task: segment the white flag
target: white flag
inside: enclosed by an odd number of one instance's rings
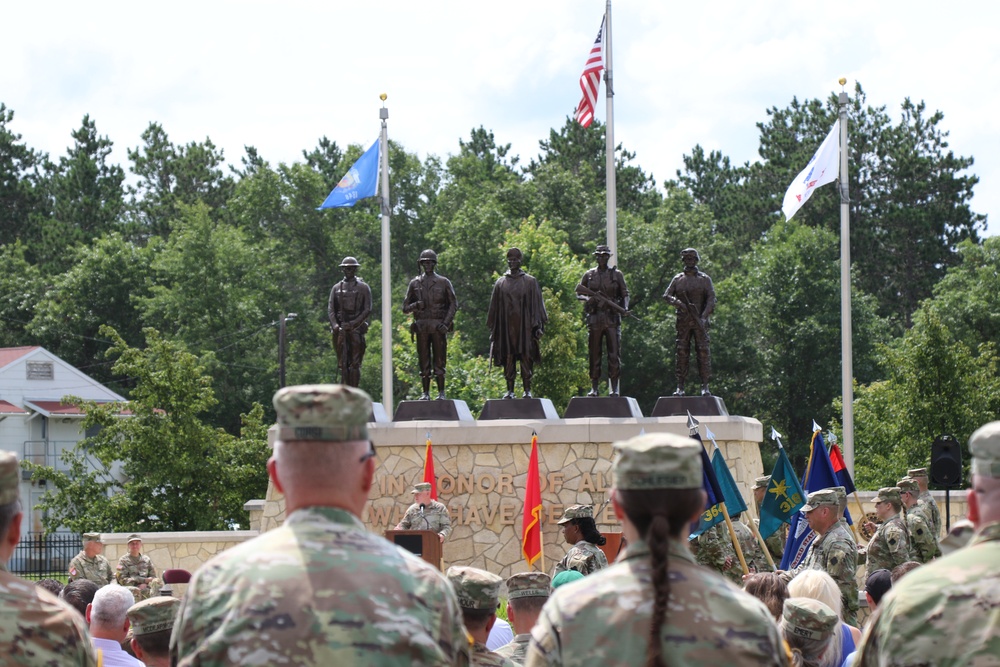
[[[806,167],[801,171],[790,185],[785,194],[782,207],[786,220],[791,218],[811,196],[815,189],[837,179],[839,162],[839,142],[840,128],[838,119],[834,124],[832,129]]]

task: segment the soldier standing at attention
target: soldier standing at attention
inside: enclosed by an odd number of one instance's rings
[[[114,581],[115,576],[114,571],[109,561],[102,554],[104,546],[99,533],[92,532],[83,534],[83,548],[69,563],[69,583],[81,579],[88,579],[99,586],[104,586]]]
[[[911,550],[915,560],[921,563],[926,563],[942,554],[937,539],[933,532],[932,523],[925,505],[919,501],[919,488],[915,480],[905,477],[896,483],[901,492],[901,501],[906,510],[906,521],[911,543]]]
[[[925,511],[930,518],[936,539],[940,539],[942,522],[938,505],[928,488],[928,474],[926,468],[908,469],[907,476],[914,479],[917,482],[919,490],[919,499],[924,506]]]
[[[676,370],[677,388],[673,395],[683,396],[689,367],[690,347],[693,337],[698,358],[702,395],[711,395],[708,385],[711,374],[710,340],[708,331],[711,315],[716,304],[716,298],[711,278],[696,267],[701,258],[695,248],[687,248],[680,253],[685,269],[673,278],[663,296],[668,303],[676,308]]]
[[[485,644],[491,628],[494,624],[499,603],[499,591],[503,580],[498,576],[478,568],[459,566],[453,566],[447,569],[446,575],[454,588],[460,606],[465,627],[474,643],[471,650],[471,664],[475,667],[518,667],[514,662],[498,654],[490,651]]]
[[[413,489],[414,501],[407,510],[402,520],[396,525],[395,530],[428,530],[437,532],[441,542],[453,532],[448,507],[431,498],[431,483],[423,482],[415,485]]]
[[[45,590],[11,574],[6,567],[20,539],[22,517],[19,489],[21,478],[21,469],[14,454],[0,450],[0,663],[29,667],[47,667],[52,665],[86,667],[96,666],[96,658],[82,617],[73,609]]]
[[[700,444],[690,438],[663,433],[641,435],[624,442],[615,443],[614,484],[610,497],[628,546],[625,555],[608,568],[555,590],[533,629],[526,666],[657,665],[787,665],[787,657],[772,616],[763,603],[738,589],[719,575],[697,565],[685,545],[689,527],[705,509]]]
[[[916,569],[894,583],[875,611],[866,628],[855,664],[864,667],[878,666],[933,665],[940,667],[996,664],[1000,653],[1000,548],[1000,422],[994,421],[979,428],[969,439],[970,467],[972,487],[968,493],[968,515],[977,530],[968,546]]]
[[[333,286],[329,298],[328,311],[334,346],[338,360],[342,383],[357,388],[360,383],[361,367],[366,348],[366,334],[369,325],[368,320],[372,307],[371,289],[357,274],[360,264],[356,258],[347,256],[340,265],[344,274],[344,279]]]
[[[158,589],[159,583],[156,570],[148,555],[142,554],[142,540],[138,534],[133,534],[128,537],[127,543],[128,553],[119,558],[116,576],[117,583],[130,589],[136,601],[148,599],[153,592],[154,588]]]
[[[511,642],[496,649],[496,653],[519,664],[524,662],[531,637],[530,632],[534,626],[544,604],[548,600],[551,590],[551,578],[542,572],[526,572],[512,575],[506,582],[508,592],[507,615],[516,633]]]
[[[886,569],[890,570],[907,561],[912,560],[909,534],[903,518],[899,513],[902,508],[900,490],[897,486],[880,488],[874,500],[876,513],[883,523],[877,526],[871,522],[865,523],[868,530],[875,531],[865,550],[867,558],[867,567],[865,576],[879,569]]]
[[[823,570],[835,581],[840,592],[844,622],[854,626],[859,607],[856,577],[857,565],[857,549],[855,541],[846,527],[841,521],[841,505],[837,492],[833,487],[809,493],[806,504],[802,509],[810,527],[818,536],[810,548],[805,560],[796,569],[789,571],[780,571],[779,575],[787,585],[800,572],[811,569]]]
[[[343,385],[307,385],[282,388],[274,397],[278,428],[273,453],[266,466],[272,483],[285,498],[287,517],[283,525],[214,557],[194,574],[182,603],[171,639],[171,662],[179,667],[218,667],[235,664],[294,664],[302,667],[340,665],[377,665],[384,667],[419,665],[468,665],[469,645],[454,590],[438,570],[367,530],[360,519],[373,485],[376,453],[368,435],[367,424],[373,405],[365,392]]]
[[[609,396],[619,396],[619,382],[621,366],[621,314],[614,308],[614,304],[627,311],[629,304],[629,293],[622,273],[616,268],[608,268],[611,255],[608,245],[598,245],[594,254],[599,266],[589,270],[583,275],[577,288],[578,297],[585,301],[584,309],[589,333],[588,347],[589,351],[589,368],[592,387],[587,396],[597,396],[601,376],[602,346],[607,350],[609,390]]]
[[[402,308],[404,314],[414,313],[414,321],[410,328],[416,339],[422,387],[421,400],[428,400],[433,356],[433,372],[438,392],[437,399],[444,399],[447,350],[447,333],[451,331],[457,308],[457,302],[453,286],[449,280],[435,272],[437,256],[433,250],[427,249],[420,254],[419,263],[424,272],[410,281]]]

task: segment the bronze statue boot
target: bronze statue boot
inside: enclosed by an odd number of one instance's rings
[[[598,387],[599,381],[592,381],[592,388],[587,394],[588,397],[595,397],[599,396]]]
[[[675,396],[684,396],[685,394],[683,386],[678,386],[673,394]]]
[[[707,383],[703,383],[702,386],[701,391],[701,395],[704,396],[710,396],[712,395],[710,391]]]
[[[609,383],[609,397],[617,397],[620,395],[619,390],[619,384],[617,381],[613,383]]]
[[[444,377],[437,377],[436,382],[438,391],[437,400],[445,400],[444,381]]]
[[[421,378],[423,392],[419,400],[430,400],[429,392],[430,378]]]
[[[502,398],[505,399],[512,399],[516,398],[513,391],[509,391],[505,392]]]
[[[522,398],[529,399],[533,398],[532,392],[529,390],[525,390]]]
[[[501,398],[505,399],[515,399],[514,390],[514,383],[512,379],[507,382],[507,390],[503,397]]]

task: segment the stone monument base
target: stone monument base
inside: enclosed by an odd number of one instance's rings
[[[560,419],[551,400],[546,398],[516,398],[514,399],[487,399],[478,420],[519,419]]]
[[[572,397],[564,415],[564,419],[595,417],[620,418],[642,418],[643,416],[636,399],[632,397],[617,396],[593,397]]]
[[[378,402],[373,402],[372,407],[372,413],[368,422],[381,423],[388,423],[391,421],[388,416],[382,403]]]
[[[467,404],[464,400],[448,399],[433,399],[431,400],[409,400],[400,402],[393,417],[392,421],[397,422],[424,420],[449,421],[473,421],[473,417]]]
[[[689,411],[694,416],[729,416],[728,411],[722,398],[717,396],[666,396],[658,398],[650,417],[686,416]]]

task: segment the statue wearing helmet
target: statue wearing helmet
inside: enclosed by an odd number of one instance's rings
[[[435,272],[437,256],[433,250],[427,249],[420,254],[419,261],[422,273],[410,281],[402,307],[403,312],[415,316],[410,329],[416,340],[422,387],[421,400],[429,400],[430,379],[433,372],[438,391],[437,399],[445,399],[445,381],[447,346],[447,333],[452,330],[457,307],[457,302],[453,286],[449,280]]]
[[[357,388],[360,383],[361,366],[366,348],[366,335],[369,325],[368,319],[371,312],[372,304],[371,289],[357,274],[360,264],[356,258],[348,256],[341,262],[340,267],[344,273],[344,279],[333,286],[329,298],[328,311],[334,347],[337,355],[341,383]]]

